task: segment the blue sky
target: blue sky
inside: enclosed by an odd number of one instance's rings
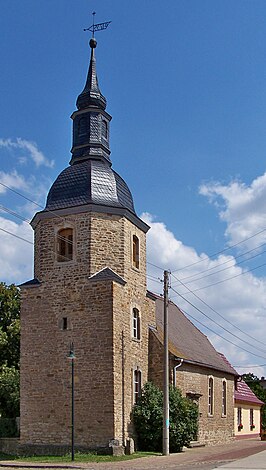
[[[108,29],[97,34],[96,60],[100,89],[107,99],[107,110],[113,117],[111,124],[111,156],[114,168],[127,182],[133,194],[137,213],[152,225],[148,237],[148,262],[148,268],[150,288],[159,292],[162,269],[169,268],[173,272],[171,296],[183,309],[212,330],[195,323],[209,336],[215,347],[225,353],[233,365],[241,365],[240,372],[251,370],[257,375],[266,375],[266,368],[256,366],[266,363],[265,323],[266,287],[265,246],[266,236],[266,193],[265,157],[266,149],[266,2],[257,0],[169,0],[163,3],[156,0],[129,1],[123,0],[8,0],[0,0],[1,10],[0,24],[1,48],[0,100],[2,108],[0,132],[0,181],[43,206],[48,189],[58,174],[69,163],[72,133],[71,113],[75,110],[75,102],[84,85],[88,64],[88,34],[82,30],[92,24],[92,11],[96,10],[96,22],[113,21]],[[19,283],[32,276],[32,245],[1,231],[0,272],[2,281]],[[29,220],[38,207],[2,186],[0,190],[0,228],[32,241],[29,225],[6,211],[11,210]],[[211,256],[234,244],[233,249]],[[199,311],[178,295],[176,291],[191,302]],[[215,333],[227,338],[226,342]]]

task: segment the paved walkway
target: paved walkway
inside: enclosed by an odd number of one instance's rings
[[[168,456],[155,456],[120,462],[104,463],[71,463],[66,465],[31,463],[15,461],[4,461],[0,462],[0,470],[23,469],[33,469],[44,468],[47,470],[51,468],[59,470],[67,469],[98,470],[104,469],[107,470],[162,470],[166,469],[177,470],[188,470],[192,469],[199,470],[203,469],[206,470],[213,469],[218,467],[228,469],[247,469],[251,470],[266,469],[266,441],[254,440],[243,440],[241,441],[233,441],[232,443],[208,447],[188,449],[181,453]]]
[[[261,469],[266,469],[266,450],[263,451],[248,457],[230,463],[222,466],[218,468],[225,469],[244,469],[253,470],[258,469],[263,470]]]

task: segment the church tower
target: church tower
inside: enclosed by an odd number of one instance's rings
[[[31,223],[35,237],[34,268],[34,279],[21,285],[22,298],[21,317],[21,446],[36,453],[55,452],[64,452],[71,444],[71,366],[67,356],[73,342],[75,358],[75,441],[77,448],[107,448],[111,446],[124,446],[127,438],[132,437],[131,409],[148,377],[148,335],[149,325],[155,325],[155,312],[154,299],[146,291],[146,233],[149,228],[136,214],[131,193],[125,181],[113,170],[110,157],[109,138],[111,117],[106,111],[106,100],[99,89],[95,57],[96,41],[93,37],[90,41],[91,55],[87,79],[84,89],[77,99],[77,110],[72,114],[73,124],[73,136],[72,157],[69,166],[61,172],[49,191],[45,209],[35,215]]]

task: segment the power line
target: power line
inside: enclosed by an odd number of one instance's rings
[[[236,267],[243,263],[255,258],[255,257],[260,256],[266,252],[266,249],[258,254],[252,256],[246,259],[241,261],[238,263],[233,264],[230,266],[216,271],[203,276],[197,277],[194,278],[196,279],[192,279],[189,281],[187,281],[187,284],[193,283],[199,280],[215,275],[232,268],[232,267]],[[181,280],[187,279],[185,278],[181,278]],[[212,267],[211,269],[213,269]],[[194,276],[196,276],[195,274]]]
[[[184,310],[180,309],[182,313],[183,313],[187,316],[193,319],[193,321],[197,322],[198,323],[205,328],[213,333],[217,336],[229,343],[242,350],[256,357],[260,357],[261,358],[266,359],[264,356],[258,355],[247,350],[238,345],[219,334],[215,331],[209,327],[204,324],[200,321]]]
[[[158,266],[152,263],[147,261],[147,265],[148,264],[152,266],[155,267],[160,270],[163,271],[164,271],[164,268]]]
[[[43,211],[43,206],[38,203],[35,201],[27,197],[18,191],[17,191],[0,181],[0,185],[1,185],[7,189],[18,195],[28,201],[34,204],[38,207],[40,207]],[[66,220],[64,218],[57,213],[57,211],[52,211],[46,208],[45,211],[62,220]]]
[[[213,270],[220,266],[230,263],[234,263],[227,268],[225,269],[230,269],[232,267],[237,266],[242,263],[261,255],[266,252],[266,250],[258,253],[255,255],[239,262],[234,264],[235,260],[248,254],[266,245],[266,243],[264,243],[260,245],[239,255],[235,256],[231,259],[218,263],[214,266],[208,268],[197,273],[187,276],[181,278],[182,281],[185,280],[189,279],[194,278],[197,278],[195,280],[198,280],[208,276],[202,276],[198,278],[196,276],[200,275],[211,270]],[[225,270],[224,268],[223,270],[219,270],[209,275],[215,274]],[[188,282],[194,282],[194,279],[191,279],[193,280]]]
[[[247,269],[247,270],[235,275],[224,279],[208,285],[193,290],[193,293],[211,287],[222,283],[238,277],[246,274],[260,268],[265,266],[266,264],[266,263],[264,263],[260,265],[253,268]]]
[[[200,263],[214,257],[240,245],[241,244],[257,236],[266,231],[266,228],[265,228],[254,234],[232,245],[217,252],[207,256],[195,262],[177,269],[178,270],[173,271],[173,273],[183,270]]]
[[[172,274],[173,277],[183,286],[191,293],[200,301],[212,311],[229,324],[242,333],[264,346],[265,344],[254,337],[250,335],[236,325],[231,322],[231,321],[227,319],[215,309],[205,301],[194,292],[185,284],[174,275]],[[254,346],[247,342],[236,336],[239,339],[249,345]],[[261,349],[262,348],[255,348],[261,350],[265,353],[266,351]],[[217,323],[218,326],[222,326],[220,325]],[[214,321],[213,319],[210,320]],[[172,288],[174,291],[173,287]]]
[[[239,337],[225,328],[210,317],[199,308],[193,304],[193,303],[186,299],[183,295],[178,293],[173,287],[172,290],[185,301],[203,315],[225,331],[236,338],[237,339],[248,345],[253,347],[255,349],[263,351],[261,352],[266,352],[266,351],[258,347],[255,347],[249,343]],[[266,359],[266,357],[255,354],[245,349],[240,346],[238,346],[234,343],[229,340],[227,340],[236,346],[245,351],[256,356],[256,357],[260,357],[264,359]],[[213,330],[209,329],[219,336],[224,339],[227,339],[217,333]],[[209,328],[204,325],[206,328]]]
[[[26,242],[29,244],[34,245],[34,243],[28,240],[13,233],[0,227],[0,230],[6,233],[15,237],[16,238]]]
[[[30,223],[30,220],[25,218],[22,216],[18,214],[12,210],[8,208],[7,208],[4,206],[0,205],[0,210],[4,211],[18,218],[23,221],[28,222],[26,223]]]
[[[0,209],[1,209],[8,213],[12,215],[29,224],[30,226],[30,220],[23,217],[18,214],[10,209],[1,205],[0,204]],[[73,241],[67,239],[63,236],[61,236],[58,232],[57,237],[59,239],[65,241],[70,245],[73,245]],[[13,234],[11,233],[10,233],[11,235]]]
[[[160,283],[158,284],[162,285],[162,281],[157,278],[149,276],[148,274],[147,277],[150,281]]]
[[[42,206],[35,201],[33,201],[33,200],[29,198],[12,188],[0,181],[0,185],[11,191],[16,194],[20,196],[21,197],[22,197],[30,202],[43,209],[43,206]]]
[[[13,233],[7,230],[0,227],[0,230],[14,237],[34,246],[34,243],[28,240]],[[50,249],[46,250],[50,253],[57,255],[59,254],[53,250]],[[66,240],[65,237],[59,236],[57,237],[60,238],[64,240],[65,241],[70,244],[70,241]],[[66,259],[66,261],[69,261],[69,258],[65,256],[60,254],[60,258],[61,257]]]
[[[266,366],[266,364],[263,364],[259,365],[249,365],[245,366],[237,365],[233,365],[233,367],[238,368],[257,368]]]

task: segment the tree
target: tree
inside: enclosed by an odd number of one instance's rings
[[[242,378],[247,384],[257,397],[258,398],[265,403],[262,407],[261,410],[262,428],[266,430],[266,390],[262,387],[260,383],[260,379],[252,373],[247,373],[249,374],[244,374],[243,373]]]
[[[138,402],[134,407],[133,412],[133,419],[136,435],[137,433],[137,443],[139,450],[154,451],[162,451],[163,425],[163,392],[151,382],[147,382],[143,387],[142,394]],[[197,431],[198,417],[198,409],[196,405],[186,398],[182,397],[180,390],[171,386],[169,390],[169,402],[170,420],[169,441],[170,452],[178,452],[193,439]]]
[[[4,283],[0,283],[0,415],[3,417],[12,418],[19,415],[19,362],[20,340],[20,290],[13,284],[8,286]]]

